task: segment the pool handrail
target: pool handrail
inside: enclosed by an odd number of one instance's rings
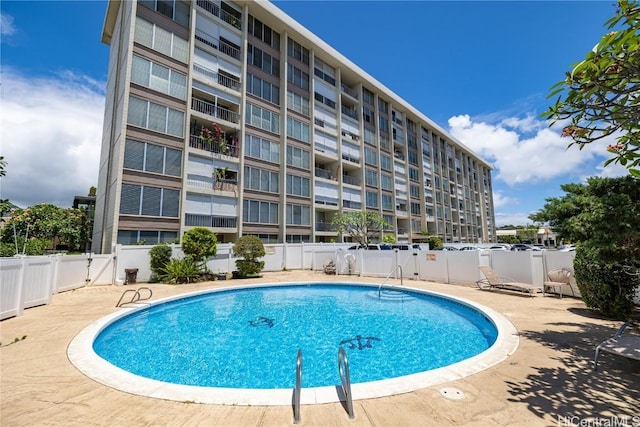
[[[348,358],[344,349],[341,345],[338,352],[338,365],[341,382],[342,389],[345,397],[345,402],[347,407],[347,411],[350,419],[354,419],[354,414],[353,407],[351,386],[349,368]]]
[[[390,272],[379,286],[378,289],[378,295],[380,299],[381,293],[381,289],[386,282],[388,281],[392,274],[393,274],[398,270],[400,270],[400,285],[403,286],[403,278],[402,267],[401,265],[397,265],[397,266],[393,268],[391,272]]]
[[[301,420],[300,411],[301,382],[302,378],[302,350],[298,349],[297,355],[296,368],[296,383],[294,391],[294,397],[293,401],[294,411],[294,424],[298,424]]]
[[[152,290],[147,287],[141,287],[137,289],[126,289],[122,294],[119,300],[116,305],[116,307],[120,307],[126,304],[132,304],[137,302],[141,300],[147,300],[151,298],[153,294]],[[134,293],[130,301],[122,301],[125,295],[130,292]],[[146,297],[142,299],[140,292],[142,290],[146,290],[150,294]]]

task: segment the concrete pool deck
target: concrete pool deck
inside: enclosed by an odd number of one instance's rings
[[[578,299],[537,296],[533,298],[483,291],[471,287],[406,280],[406,286],[443,293],[477,302],[503,314],[514,324],[519,334],[519,346],[515,353],[503,362],[466,378],[394,396],[354,401],[355,419],[350,420],[341,402],[301,406],[301,425],[337,426],[498,425],[546,426],[601,425],[640,425],[640,362],[605,354],[601,359],[599,372],[592,372],[594,346],[615,333],[621,322],[601,319],[585,309],[583,303]],[[25,310],[24,315],[0,321],[0,423],[3,427],[44,425],[57,426],[175,426],[276,426],[293,424],[292,406],[243,406],[198,404],[157,399],[129,394],[103,385],[87,377],[73,366],[67,356],[67,347],[76,334],[98,318],[120,310],[114,306],[125,287],[94,286],[54,295],[52,304]],[[331,276],[309,271],[289,271],[265,274],[261,279],[237,281],[220,281],[176,286],[152,284],[153,300],[194,291],[240,284],[306,281],[338,281],[379,283],[381,278],[360,278],[352,276]],[[453,395],[461,400],[444,397]]]

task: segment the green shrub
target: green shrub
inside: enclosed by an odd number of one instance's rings
[[[261,272],[264,267],[264,261],[258,261],[258,258],[263,257],[265,254],[264,246],[261,240],[257,236],[247,235],[239,238],[233,246],[233,254],[237,257],[242,257],[242,259],[235,261],[239,277],[243,277],[256,276]]]
[[[198,266],[204,271],[207,258],[216,256],[217,252],[217,239],[215,233],[204,227],[195,227],[184,233],[182,240],[182,249],[187,258],[193,259]]]
[[[171,247],[167,243],[162,243],[153,246],[149,252],[150,260],[150,265],[151,273],[150,282],[154,283],[158,281],[161,276],[164,269],[171,259],[172,251]]]
[[[191,258],[187,257],[181,259],[177,258],[171,259],[164,268],[160,278],[164,283],[173,284],[193,283],[199,281],[202,275],[200,266]]]
[[[36,256],[45,254],[47,249],[51,246],[51,241],[46,239],[40,239],[36,238],[27,240],[26,245],[24,243],[24,238],[18,236],[18,250],[21,255],[24,249],[24,255]],[[16,247],[15,243],[0,243],[0,257],[13,257],[16,253]]]
[[[426,242],[429,246],[429,249],[432,250],[443,246],[443,244],[441,238],[436,236],[430,236]]]
[[[607,317],[618,319],[627,319],[632,312],[634,305],[633,299],[636,287],[640,285],[639,276],[630,274],[626,269],[626,262],[622,259],[607,259],[603,257],[599,249],[588,245],[581,245],[577,247],[574,262],[575,279],[583,299],[587,307],[596,311]]]

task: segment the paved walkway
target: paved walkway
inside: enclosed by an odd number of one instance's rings
[[[640,362],[602,354],[599,372],[592,372],[591,365],[595,345],[613,334],[621,323],[594,317],[577,299],[538,296],[533,298],[482,291],[469,287],[408,280],[404,285],[444,293],[476,301],[505,315],[516,327],[520,335],[519,349],[504,362],[467,378],[401,395],[353,402],[356,418],[350,421],[341,403],[302,406],[302,425],[325,426],[552,426],[605,425],[640,426]],[[94,320],[117,310],[114,306],[122,291],[123,287],[95,286],[54,295],[52,304],[25,310],[24,315],[0,322],[0,404],[0,423],[3,427],[18,426],[284,426],[293,424],[292,408],[288,406],[269,407],[209,405],[160,400],[128,394],[99,384],[78,371],[67,359],[67,346],[76,334]],[[266,283],[295,281],[336,280],[335,276],[307,271],[266,273],[252,282]],[[176,286],[153,284],[154,299],[192,291],[235,284],[233,280]],[[454,387],[464,393],[464,400],[445,399],[439,392],[442,387]],[[342,277],[338,280],[378,283],[381,279]]]

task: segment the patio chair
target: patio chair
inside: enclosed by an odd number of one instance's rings
[[[534,286],[535,285],[510,280],[502,278],[489,266],[478,266],[484,277],[484,278],[477,281],[476,284],[482,290],[503,290],[528,292],[531,297],[536,293],[541,291],[541,288]]]
[[[336,274],[336,267],[335,262],[331,259],[326,259],[323,265],[323,270],[325,274]]]
[[[570,279],[572,272],[567,269],[562,268],[558,269],[553,269],[548,272],[548,279],[550,280],[544,282],[543,292],[551,291],[559,294],[561,300],[563,295],[562,290],[563,287],[567,287],[571,290],[571,294],[575,297],[575,293],[573,288],[570,283]]]
[[[635,323],[632,321],[628,321],[622,325],[614,336],[604,341],[596,347],[594,361],[594,370],[598,371],[598,359],[601,351],[637,360],[640,360],[640,335],[623,334],[626,328]]]

